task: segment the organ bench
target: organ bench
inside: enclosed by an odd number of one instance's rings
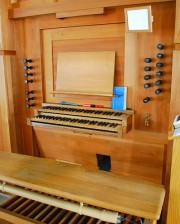
[[[86,169],[79,165],[73,164],[47,159],[11,153],[0,152],[0,190],[15,195],[0,206],[0,217],[17,224],[26,223],[56,223],[89,224],[93,223],[100,224],[107,224],[111,223],[111,217],[113,223],[128,223],[127,220],[132,219],[136,223],[155,223],[159,219],[164,199],[165,191],[163,186],[146,181],[119,175],[109,172]],[[37,215],[32,216],[33,210],[37,211],[37,207],[43,208]],[[66,214],[61,220],[57,221],[63,213]],[[64,210],[65,203],[70,212]],[[47,221],[49,216],[54,214],[50,221]],[[67,218],[69,216],[68,221],[62,221]],[[74,211],[77,207],[77,212]],[[41,215],[44,211],[44,216]],[[28,207],[30,211],[28,212]],[[36,218],[41,216],[41,218]]]

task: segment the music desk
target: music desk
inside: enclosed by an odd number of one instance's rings
[[[96,206],[101,208],[137,216],[144,218],[146,223],[155,223],[159,219],[164,199],[165,191],[163,186],[149,182],[137,179],[114,174],[110,172],[89,170],[85,169],[78,165],[69,164],[57,161],[29,156],[17,154],[0,152],[0,181],[6,183],[13,185],[52,195],[78,202],[82,202],[88,205]],[[9,212],[7,214],[5,210],[0,209],[0,217],[6,219],[11,216]],[[15,224],[16,219],[13,219]],[[12,216],[9,220],[12,220]],[[21,223],[19,220],[17,223]]]

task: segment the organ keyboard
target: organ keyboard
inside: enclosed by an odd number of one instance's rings
[[[98,134],[109,135],[117,137],[123,137],[123,134],[128,132],[132,127],[132,117],[133,111],[131,110],[122,111],[100,108],[88,108],[71,106],[53,105],[45,105],[35,111],[35,117],[31,119],[31,124],[34,126],[38,125],[53,126],[66,129],[70,129],[74,131],[83,132],[91,134]]]

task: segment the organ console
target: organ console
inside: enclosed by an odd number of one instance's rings
[[[0,65],[3,79],[0,97],[0,106],[2,110],[0,124],[1,136],[0,149],[44,158],[26,157],[11,157],[0,154],[0,188],[15,191],[12,198],[0,206],[0,218],[11,217],[11,221],[20,224],[28,223],[71,224],[110,224],[110,221],[81,213],[84,205],[103,215],[103,210],[115,213],[116,221],[125,224],[133,222],[138,223],[155,223],[160,216],[164,195],[164,189],[161,184],[167,185],[166,181],[169,147],[167,138],[168,122],[164,122],[165,118],[172,116],[176,108],[169,108],[170,103],[175,97],[170,95],[176,93],[175,87],[171,86],[171,81],[178,81],[178,69],[172,72],[172,61],[174,33],[174,27],[179,27],[174,25],[175,1],[156,0],[149,3],[152,10],[154,20],[152,33],[140,32],[126,33],[123,1],[83,1],[77,0],[75,5],[72,0],[64,1],[19,0],[17,4],[12,7],[7,0],[0,0],[0,35],[1,61]],[[113,91],[115,86],[127,88],[123,93],[124,106],[131,109],[121,111],[111,109],[112,98],[116,97]],[[78,213],[52,204],[55,198],[64,203],[68,201],[78,206]],[[71,102],[75,105],[103,105],[104,108],[87,108],[82,106],[60,105],[59,102]],[[135,1],[129,0],[126,7],[142,6],[147,5],[147,1]],[[163,94],[156,96],[161,91],[159,84],[163,78]],[[37,192],[38,200],[26,196]],[[61,12],[70,18],[59,20]],[[52,202],[48,205],[40,199],[44,197]],[[169,46],[164,57],[164,46]],[[174,55],[178,63],[177,50]],[[27,195],[17,195],[25,191]],[[120,104],[121,91],[118,96]],[[108,166],[107,173],[103,168]],[[164,45],[156,43],[163,41]],[[48,158],[54,159],[50,163]],[[167,13],[169,22],[166,21]],[[161,66],[166,65],[166,70]]]

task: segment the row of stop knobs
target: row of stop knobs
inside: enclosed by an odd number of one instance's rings
[[[161,69],[164,65],[163,62],[160,61],[156,63],[156,68],[160,71],[156,71],[155,74],[157,78],[158,76],[158,80],[155,81],[154,85],[158,87],[160,87],[163,82],[160,78],[163,76],[163,71],[161,71]],[[164,54],[162,53],[157,53],[156,57],[158,60],[162,60],[164,58]],[[151,79],[151,75],[149,74],[148,74],[144,76],[144,80],[149,81]],[[144,88],[147,89],[151,87],[152,85],[152,84],[148,82],[144,84]],[[158,95],[163,91],[161,90],[163,89],[160,88],[156,89],[154,93],[157,95]],[[151,66],[145,66],[144,69],[145,72],[150,72],[151,70]],[[145,97],[143,100],[144,103],[148,103],[150,101],[150,97]],[[158,50],[160,50],[164,49],[164,45],[160,44],[158,44],[157,47]],[[144,61],[146,63],[151,63],[152,61],[152,59],[150,58],[145,58]]]
[[[32,72],[28,72],[28,70],[32,70],[33,68],[33,66],[29,66],[25,65],[24,68],[24,69],[26,72],[24,73],[24,77],[26,78],[34,76],[33,75],[33,73]],[[25,95],[28,96],[35,93],[35,91],[33,90],[29,90],[31,91],[25,91]],[[24,82],[26,84],[28,84],[33,83],[33,79],[29,78],[31,79],[25,79]],[[36,99],[34,98],[36,97],[32,96],[30,97],[26,97],[26,101],[29,102]],[[23,59],[23,63],[25,64],[28,63],[32,63],[32,59]],[[35,105],[35,103],[28,103],[27,105],[26,103],[26,108],[34,107]]]

